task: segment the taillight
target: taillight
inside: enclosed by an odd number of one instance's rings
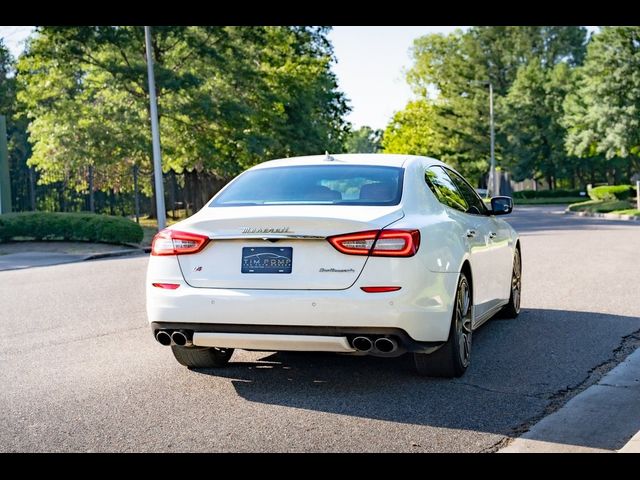
[[[152,244],[151,255],[161,256],[172,255],[192,254],[198,252],[203,249],[205,245],[209,242],[209,237],[203,235],[192,233],[166,229],[155,235]]]
[[[328,237],[328,241],[339,251],[346,254],[357,255],[408,257],[413,256],[418,250],[420,243],[420,232],[417,230],[375,230]]]

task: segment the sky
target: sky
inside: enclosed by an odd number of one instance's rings
[[[333,68],[338,80],[339,87],[346,95],[352,109],[347,118],[356,128],[367,125],[375,129],[384,129],[396,111],[402,110],[413,94],[405,80],[405,72],[411,65],[410,49],[415,38],[431,33],[449,33],[459,28],[465,30],[466,26],[335,26],[329,35],[337,61]],[[13,55],[17,56],[24,47],[24,41],[34,28],[27,26],[0,26],[0,36]],[[596,27],[587,27],[592,32]]]
[[[351,112],[347,118],[356,128],[367,125],[375,129],[384,129],[395,112],[404,108],[412,94],[405,78],[405,70],[411,66],[410,49],[415,38],[431,33],[449,33],[458,28],[465,29],[469,27],[441,26],[335,26],[328,36],[333,44],[337,62],[333,68],[337,76],[340,88],[350,100]]]

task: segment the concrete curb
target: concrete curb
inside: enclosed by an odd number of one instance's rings
[[[528,432],[515,439],[497,453],[565,453],[600,452],[640,452],[640,404],[637,400],[640,396],[640,347],[610,371],[595,384],[575,396],[560,409],[536,423]]]
[[[603,213],[580,212],[576,212],[565,210],[565,214],[578,216],[585,217],[589,217],[605,219],[610,220],[635,221],[640,221],[640,216],[626,215],[621,214]]]
[[[619,448],[618,453],[640,453],[640,432],[636,433],[628,443],[620,449]]]
[[[87,255],[83,260],[84,261],[99,259],[117,257],[130,255],[137,254],[150,253],[152,247],[145,247],[132,250],[119,250],[108,252],[99,253]]]

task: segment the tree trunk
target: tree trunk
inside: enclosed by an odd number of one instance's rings
[[[134,191],[134,211],[136,222],[139,223],[140,211],[139,186],[138,188],[138,166],[134,165],[133,169]]]
[[[94,185],[94,174],[93,165],[90,165],[88,170],[89,196],[89,211],[95,214],[95,208]]]
[[[115,200],[115,193],[113,189],[110,189],[109,194],[109,205],[110,215],[115,215],[115,207],[116,209]]]
[[[35,175],[34,170],[33,168],[29,168],[29,181],[30,191],[29,189],[30,197],[30,201],[31,211],[36,211],[36,190]]]
[[[171,169],[169,176],[170,183],[169,194],[169,207],[172,211],[172,216],[175,220],[176,216],[175,208],[176,198],[176,183],[175,172]]]
[[[150,212],[148,218],[151,219],[156,219],[157,217],[156,191],[155,181],[154,176],[153,170],[152,168],[151,177],[152,192],[151,205]]]

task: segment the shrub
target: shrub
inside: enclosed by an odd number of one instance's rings
[[[15,239],[84,241],[122,244],[139,243],[143,237],[143,230],[139,225],[127,218],[86,213],[23,212],[25,213],[11,213],[0,215],[0,242]]]
[[[618,200],[627,200],[633,195],[635,195],[635,188],[630,185],[620,185],[616,186],[600,186],[589,189],[589,195],[592,200],[603,200],[607,201]]]
[[[523,199],[546,198],[574,197],[580,197],[580,189],[556,189],[554,190],[524,190],[516,192],[513,192],[512,197],[515,199]]]

